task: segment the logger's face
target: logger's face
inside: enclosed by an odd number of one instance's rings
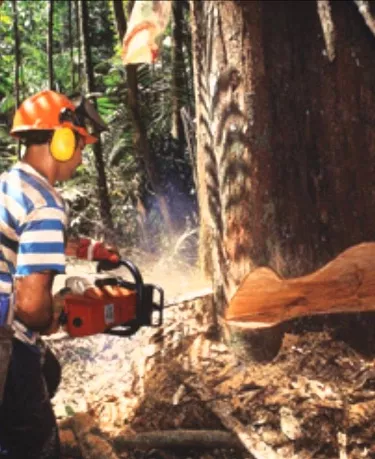
[[[81,138],[79,138],[73,156],[67,161],[59,163],[58,166],[57,181],[66,181],[72,178],[78,166],[82,164],[82,152],[85,146],[84,140]]]

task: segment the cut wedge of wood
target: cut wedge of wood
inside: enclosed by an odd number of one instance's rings
[[[224,318],[228,324],[235,327],[253,329],[273,326],[288,320],[310,315],[375,311],[375,242],[368,242],[351,247],[320,269],[313,273],[305,276],[289,279],[283,279],[271,269],[266,267],[257,268],[247,275],[230,301]]]

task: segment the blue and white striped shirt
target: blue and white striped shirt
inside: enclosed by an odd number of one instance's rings
[[[0,175],[0,294],[10,294],[12,290],[13,279],[18,276],[26,276],[33,273],[49,270],[59,273],[65,273],[64,231],[67,219],[63,201],[57,192],[46,179],[27,163],[19,162],[8,171]]]

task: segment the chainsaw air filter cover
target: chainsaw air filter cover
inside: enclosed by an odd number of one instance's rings
[[[119,286],[106,285],[100,288],[98,287],[92,287],[85,290],[83,294],[67,294],[64,299],[64,310],[66,319],[65,328],[69,335],[73,337],[80,337],[94,334],[103,333],[116,326],[130,323],[136,319],[136,306],[137,300],[136,291],[127,289]]]
[[[81,337],[101,333],[106,333],[124,337],[131,336],[144,326],[158,327],[162,325],[163,321],[164,293],[163,289],[156,285],[143,283],[141,274],[136,266],[130,260],[120,260],[116,265],[106,261],[98,263],[96,276],[90,275],[82,277],[71,277],[66,280],[66,288],[67,292],[64,296],[64,310],[60,320],[69,335],[73,337]],[[125,268],[127,274],[131,274],[133,282],[125,280],[122,276],[108,273],[118,268]]]

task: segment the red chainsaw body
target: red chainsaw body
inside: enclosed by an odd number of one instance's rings
[[[161,326],[163,321],[164,293],[163,289],[153,284],[145,284],[137,267],[129,260],[122,259],[117,262],[103,260],[98,263],[96,275],[74,276],[66,279],[65,286],[59,293],[63,308],[59,318],[59,322],[70,337],[81,337],[103,333],[117,336],[126,337],[132,336],[142,327],[148,327]],[[127,280],[112,271],[124,267],[130,275],[132,280]],[[108,270],[113,273],[108,275]]]
[[[120,294],[116,291],[116,296],[102,291],[98,294],[95,292],[87,292],[83,295],[75,294],[67,294],[64,299],[64,310],[66,319],[65,328],[68,334],[73,337],[81,337],[101,333],[116,326],[126,324],[136,319],[136,306],[137,300],[135,291],[129,290],[122,288]]]

